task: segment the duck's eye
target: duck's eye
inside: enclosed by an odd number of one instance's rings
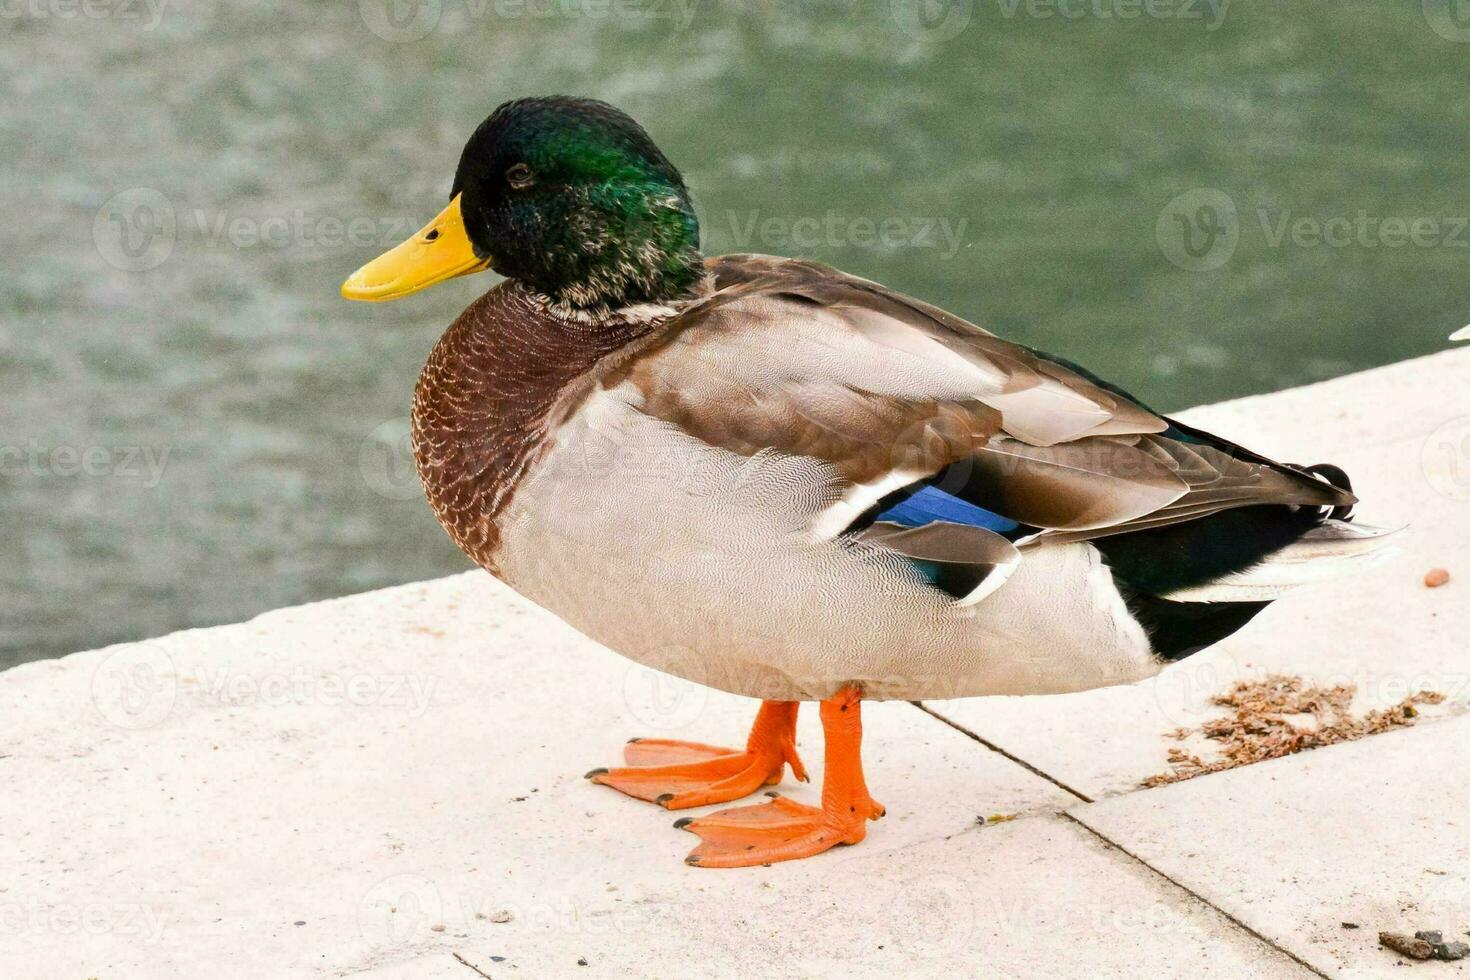
[[[534,176],[529,166],[523,163],[518,163],[509,168],[506,175],[511,186],[518,189],[523,189],[531,185]]]

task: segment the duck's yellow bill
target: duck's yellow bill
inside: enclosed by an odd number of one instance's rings
[[[451,278],[481,271],[489,267],[490,259],[477,257],[465,230],[458,194],[442,212],[412,237],[358,269],[342,284],[341,293],[347,300],[384,301],[408,295]]]

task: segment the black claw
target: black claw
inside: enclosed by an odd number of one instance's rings
[[[673,823],[673,827],[676,829],[683,829],[693,822],[695,818],[688,816],[680,818]]]
[[[666,793],[657,797],[653,802],[658,805],[663,805],[673,798],[675,794],[671,793]]]
[[[763,794],[770,798],[779,798],[781,794],[777,791],[767,791]]]
[[[588,771],[583,778],[590,779],[596,776],[608,773],[609,769],[605,767],[600,767]]]
[[[685,858],[685,864],[692,866],[699,866],[700,860],[697,856],[691,855]]]
[[[642,737],[635,737],[628,739],[627,744],[632,744],[637,743],[642,741]]]

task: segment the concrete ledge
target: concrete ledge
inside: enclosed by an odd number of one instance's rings
[[[738,742],[749,722],[751,703],[653,674],[603,650],[478,572],[266,614],[252,621],[24,665],[0,675],[0,976],[446,977],[505,976],[859,975],[1284,977],[1389,974],[1396,957],[1375,947],[1377,928],[1470,930],[1470,917],[1448,921],[1466,886],[1464,721],[1426,720],[1419,729],[1152,791],[1136,791],[1137,780],[1164,767],[1164,731],[1198,720],[1208,695],[1239,673],[1272,670],[1364,680],[1365,699],[1391,699],[1396,685],[1438,687],[1452,696],[1438,713],[1455,717],[1470,708],[1465,585],[1470,572],[1470,349],[1418,360],[1306,388],[1200,410],[1193,418],[1284,458],[1341,462],[1362,488],[1367,521],[1414,520],[1403,556],[1365,580],[1291,598],[1187,677],[1078,696],[941,703],[934,710],[1029,764],[1023,767],[938,717],[898,702],[869,709],[870,783],[890,812],[861,846],[792,865],[727,872],[688,869],[679,861],[694,839],[670,828],[672,816],[583,781],[584,770],[615,761],[623,741],[635,733]],[[806,760],[819,780],[820,742],[811,716],[801,731]],[[1431,564],[1460,576],[1436,591],[1419,581]],[[1335,916],[1359,916],[1362,930],[1337,935]],[[1276,853],[1336,870],[1310,875]],[[975,818],[1000,812],[1019,819],[981,827]],[[814,786],[785,787],[796,798],[816,799]]]

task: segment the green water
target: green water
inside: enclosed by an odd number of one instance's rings
[[[1437,0],[1246,2],[1075,0],[1057,6],[1026,1],[716,4],[711,0],[555,3],[496,0],[233,4],[99,0],[80,10],[59,0],[17,0],[0,21],[0,455],[0,665],[252,615],[263,609],[466,569],[416,491],[403,439],[411,389],[430,344],[491,277],[460,280],[404,302],[370,307],[338,299],[340,279],[442,207],[462,140],[498,101],[559,91],[602,97],[634,113],[687,175],[702,215],[706,252],[753,250],[807,255],[928,299],[1015,339],[1080,361],[1165,409],[1295,385],[1442,349],[1446,334],[1470,320],[1466,181],[1470,144],[1470,26]]]

